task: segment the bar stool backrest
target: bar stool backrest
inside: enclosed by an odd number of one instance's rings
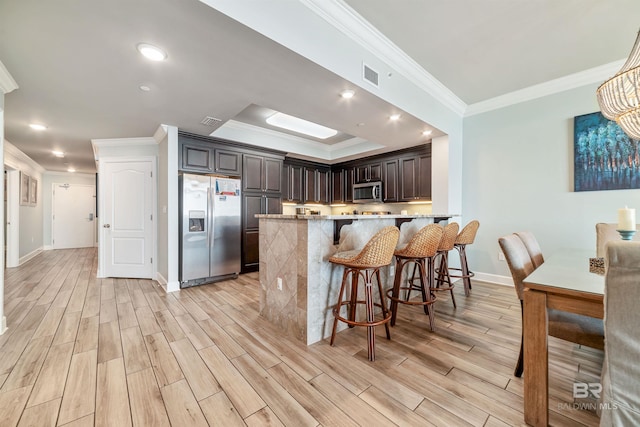
[[[349,261],[349,265],[357,265],[365,267],[380,267],[390,264],[392,260],[395,248],[398,242],[400,232],[398,228],[394,226],[387,226],[379,231],[368,241],[359,254]]]
[[[404,248],[396,251],[396,255],[403,256],[409,258],[425,258],[434,256],[438,249],[444,232],[443,227],[437,224],[429,224],[418,231]]]
[[[480,224],[478,220],[472,220],[460,231],[456,238],[455,243],[456,245],[460,245],[473,244]]]
[[[458,235],[459,225],[458,223],[452,222],[444,227],[443,234],[438,250],[439,251],[449,251],[453,249],[457,235]]]

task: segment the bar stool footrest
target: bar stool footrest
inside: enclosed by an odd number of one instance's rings
[[[391,295],[394,289],[389,289],[387,292],[387,297],[392,301],[399,303],[410,305],[430,305],[434,303],[437,299],[435,294],[431,293],[431,301],[408,301],[400,298],[396,298]],[[400,287],[399,290],[421,291],[421,288],[415,287]]]
[[[464,274],[456,275],[450,274],[448,275],[452,278],[470,278],[475,276],[475,273],[470,271],[468,275],[462,275]],[[459,271],[462,272],[462,269],[460,268],[449,267],[449,270]]]
[[[389,311],[386,316],[379,320],[371,322],[351,320],[343,317],[339,314],[339,308],[343,306],[350,306],[352,301],[342,301],[338,306],[334,307],[332,311],[335,318],[351,326],[365,326],[369,327],[376,326],[387,323],[391,320],[391,314]],[[354,303],[365,305],[367,301],[359,300]],[[373,305],[382,309],[384,307],[378,303],[374,303]]]

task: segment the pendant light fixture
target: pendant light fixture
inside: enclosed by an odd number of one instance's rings
[[[637,140],[640,139],[640,31],[632,50],[626,62],[620,71],[601,85],[596,92],[598,101],[603,115],[610,120],[615,120],[625,133],[630,137]]]

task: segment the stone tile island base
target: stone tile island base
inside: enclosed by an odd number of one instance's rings
[[[450,218],[455,215],[417,215],[411,216],[377,215],[255,215],[259,218],[260,294],[260,313],[285,333],[296,337],[309,345],[330,336],[333,323],[332,307],[336,304],[344,267],[331,264],[328,259],[336,252],[362,248],[377,231],[386,226],[396,225],[396,218],[402,218],[400,242],[406,242],[422,227],[437,220]],[[334,222],[336,221],[352,220],[352,224],[344,225],[340,231],[339,245],[334,245]],[[393,280],[388,267],[381,270],[383,288],[387,289],[392,286]],[[345,324],[339,323],[339,330],[346,328]]]

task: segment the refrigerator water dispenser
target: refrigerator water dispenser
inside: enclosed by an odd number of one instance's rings
[[[205,231],[205,211],[191,210],[189,212],[189,232],[200,232]]]

